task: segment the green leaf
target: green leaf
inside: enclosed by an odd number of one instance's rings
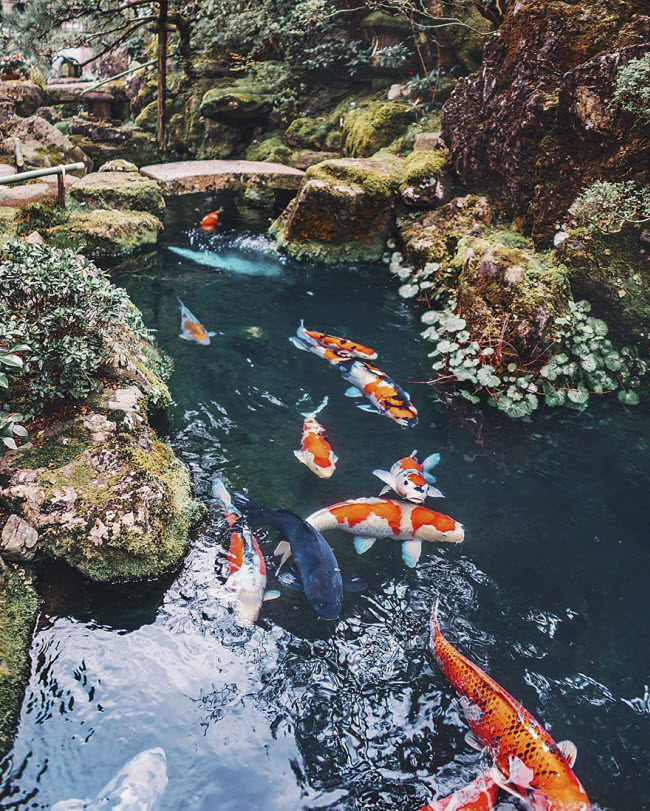
[[[478,404],[480,401],[480,397],[468,391],[463,389],[460,393],[462,397],[474,404]]]
[[[19,369],[23,367],[23,360],[19,356],[11,354],[0,354],[0,363],[6,366],[11,368],[15,368]]]
[[[5,373],[0,372],[0,388],[8,388],[8,379]]]
[[[638,405],[640,401],[638,394],[634,390],[622,391],[624,390],[618,392],[618,398],[620,402],[626,405]]]
[[[589,392],[584,390],[574,389],[569,389],[567,393],[568,399],[573,403],[578,405],[587,404],[589,397]]]
[[[12,437],[2,437],[2,441],[5,445],[7,447],[13,450],[17,450],[17,445],[15,441]]]
[[[28,436],[28,432],[27,431],[23,426],[19,424],[15,424],[13,427],[13,431],[15,435],[23,437],[27,437]]]

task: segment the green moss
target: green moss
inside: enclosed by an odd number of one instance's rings
[[[70,211],[66,222],[47,229],[43,229],[42,233],[48,244],[64,248],[70,248],[90,256],[113,256],[130,254],[144,246],[156,244],[159,232],[163,226],[160,220],[151,213],[139,211],[124,211],[98,209],[88,212]]]
[[[153,101],[144,107],[135,120],[135,125],[152,134],[157,134],[157,118],[158,112],[157,107],[158,101]],[[168,120],[174,111],[172,100],[168,100],[166,104],[166,116]]]
[[[413,113],[406,105],[394,102],[376,101],[363,108],[354,110],[346,115],[343,127],[343,145],[345,153],[354,157],[367,157],[373,155],[381,149],[388,146],[399,137],[404,134],[413,120]]]
[[[246,88],[235,85],[235,86],[215,88],[210,90],[204,95],[200,105],[200,114],[205,117],[219,121],[253,120],[263,118],[270,112],[272,101],[270,97]]]
[[[402,166],[402,162],[393,155],[385,154],[375,160],[349,160],[345,159],[323,162],[310,167],[306,170],[306,178],[311,179],[318,179],[330,184],[342,183],[347,184],[356,184],[376,203],[389,201],[398,189]]]
[[[16,467],[25,469],[38,468],[62,467],[77,458],[89,445],[89,432],[76,422],[51,435],[44,441],[39,443],[37,438],[33,437],[34,447],[19,451],[14,460]]]
[[[406,17],[400,15],[398,16],[392,15],[380,10],[376,10],[367,15],[361,20],[361,28],[380,28],[397,31],[411,31],[411,26]]]
[[[251,144],[246,153],[246,159],[253,161],[269,161],[287,165],[290,163],[291,153],[289,149],[279,135],[268,135]]]
[[[122,211],[145,211],[155,215],[161,215],[165,208],[164,198],[157,182],[132,172],[98,172],[86,176],[75,184],[70,191],[70,196],[79,203],[94,209],[116,209]]]
[[[405,133],[394,140],[387,148],[390,152],[403,157],[407,156],[414,150],[415,138],[417,134],[428,132],[439,132],[441,128],[440,110],[435,110],[420,118],[417,122],[410,124]]]
[[[15,221],[15,217],[19,213],[19,209],[11,207],[0,207],[0,245],[15,238],[17,231],[17,225]]]
[[[327,145],[328,138],[334,125],[330,116],[318,118],[302,117],[294,120],[290,123],[285,133],[285,140],[290,144],[302,148],[325,149]]]
[[[29,656],[30,639],[38,608],[38,599],[29,574],[26,570],[16,567],[7,567],[4,571],[0,569],[0,757],[9,749],[30,671]]]
[[[430,150],[428,151],[420,151],[411,153],[405,160],[402,177],[404,185],[410,185],[430,180],[433,177],[439,177],[448,171],[449,167],[449,163],[445,152],[438,150]]]

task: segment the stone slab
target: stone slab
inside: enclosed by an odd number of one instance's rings
[[[0,177],[8,176],[16,174],[16,169],[8,164],[0,163]]]
[[[53,181],[44,178],[42,182],[32,183],[25,185],[4,185],[0,186],[0,207],[12,207],[21,208],[35,202],[39,202],[45,199],[56,198],[57,194],[57,189],[56,176],[51,176]],[[79,179],[68,175],[65,178],[66,189]]]
[[[275,163],[238,160],[208,160],[206,161],[188,161],[145,166],[141,170],[142,174],[159,182],[165,195],[180,195],[226,189],[243,189],[251,182],[259,185],[267,185],[272,188],[287,190],[298,190],[305,172],[295,168]]]

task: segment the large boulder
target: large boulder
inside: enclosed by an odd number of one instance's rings
[[[70,248],[90,257],[108,257],[128,255],[146,246],[155,245],[164,224],[154,215],[145,211],[102,209],[96,209],[89,211],[80,211],[72,210],[66,213],[58,224],[43,228],[40,232],[48,244],[63,248]]]
[[[402,199],[408,206],[419,207],[437,207],[449,199],[451,187],[451,174],[447,155],[445,151],[439,150],[420,150],[412,152],[405,160],[400,191]]]
[[[44,94],[40,87],[32,82],[22,81],[0,81],[0,102],[9,102],[17,115],[25,117],[33,115],[43,102]]]
[[[405,133],[414,118],[413,112],[407,105],[396,102],[377,101],[352,111],[345,116],[342,134],[344,153],[356,157],[367,157],[390,145],[394,141]]]
[[[190,531],[202,515],[201,507],[192,500],[189,473],[169,448],[157,438],[147,422],[147,396],[140,387],[150,387],[152,377],[159,393],[165,385],[148,369],[139,384],[123,382],[118,388],[107,388],[92,408],[64,422],[48,426],[36,446],[8,454],[0,461],[0,472],[5,483],[0,497],[3,505],[14,515],[38,537],[29,554],[40,559],[61,559],[94,581],[111,582],[154,577],[177,566],[188,549]]]
[[[443,136],[458,175],[471,188],[485,191],[498,198],[510,214],[525,217],[537,242],[546,241],[580,190],[594,180],[633,178],[642,183],[650,183],[650,123],[620,108],[612,99],[619,69],[650,49],[650,25],[646,0],[594,0],[588,3],[571,4],[557,0],[524,0],[508,5],[503,25],[486,43],[482,68],[460,83],[442,109]]]
[[[100,171],[86,176],[72,187],[69,195],[79,203],[93,209],[109,209],[143,211],[160,216],[164,212],[165,202],[160,187],[156,181],[131,171]]]
[[[390,154],[384,154],[372,159],[343,159],[323,162],[309,168],[297,195],[272,227],[280,246],[292,256],[329,262],[344,261],[374,261],[381,257],[388,237],[394,228],[394,203],[399,188],[403,161]]]
[[[228,123],[239,122],[248,122],[264,120],[268,115],[271,109],[272,101],[268,96],[249,90],[236,87],[222,87],[209,90],[203,97],[200,107],[200,114],[205,117],[216,121]]]
[[[92,164],[87,154],[54,126],[38,115],[34,115],[26,118],[16,118],[0,123],[0,158],[13,163],[15,151],[15,138],[19,138],[26,168],[44,168],[68,163],[83,162],[88,170]]]

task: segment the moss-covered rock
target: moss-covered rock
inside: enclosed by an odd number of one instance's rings
[[[123,172],[136,173],[139,171],[137,166],[132,162],[122,159],[117,159],[108,161],[98,168],[98,172],[116,172],[120,173]]]
[[[411,153],[405,161],[400,189],[401,197],[407,205],[417,207],[433,207],[441,205],[449,198],[451,182],[451,174],[448,158],[445,152],[441,150],[430,150]]]
[[[106,162],[119,159],[129,161],[141,166],[159,162],[160,158],[155,137],[150,133],[132,125],[113,126],[79,117],[70,121],[70,140],[92,159],[94,166],[100,166]]]
[[[348,261],[372,261],[381,257],[386,241],[394,226],[393,204],[399,187],[403,161],[389,154],[373,159],[341,159],[318,164],[308,169],[297,196],[271,228],[281,247],[296,258],[318,259],[325,262]]]
[[[265,95],[249,90],[240,88],[236,87],[222,87],[209,90],[203,97],[200,107],[200,114],[216,121],[227,122],[247,122],[265,119],[271,109],[272,99]]]
[[[345,116],[342,135],[345,154],[355,157],[367,157],[373,155],[383,148],[388,146],[399,137],[403,135],[413,121],[413,113],[410,108],[403,104],[395,102],[377,101],[359,109],[353,110]]]
[[[8,483],[2,490],[2,501],[11,512],[19,514],[38,534],[37,553],[39,557],[61,559],[95,581],[106,582],[153,577],[176,567],[187,550],[189,534],[203,513],[202,508],[192,500],[189,473],[169,448],[157,438],[147,422],[147,399],[141,388],[125,381],[117,388],[107,388],[93,408],[66,422],[48,427],[36,447],[6,455],[0,464],[0,470]]]
[[[145,246],[156,244],[159,233],[163,227],[162,223],[155,215],[142,211],[122,211],[98,209],[90,211],[71,211],[66,214],[65,221],[50,228],[44,228],[41,232],[47,243],[58,247],[71,248],[92,257],[128,255]]]
[[[142,129],[153,134],[157,134],[157,116],[158,112],[157,107],[157,101],[153,101],[144,107],[135,120],[135,124]],[[174,110],[172,100],[168,100],[166,104],[166,116],[168,121]]]
[[[30,670],[29,659],[29,647],[38,607],[38,600],[29,572],[21,567],[9,565],[5,567],[0,561],[0,757],[4,755],[9,748]]]
[[[268,161],[281,164],[290,165],[291,161],[291,152],[280,136],[276,134],[270,134],[252,142],[246,152],[246,159],[253,161]]]
[[[650,247],[640,240],[641,229],[626,225],[620,233],[609,235],[598,232],[577,229],[570,232],[558,248],[558,254],[562,262],[567,266],[570,283],[575,298],[589,300],[593,314],[607,322],[613,339],[623,344],[650,348],[650,262],[648,258]]]
[[[240,132],[235,128],[226,124],[204,118],[200,113],[201,95],[192,95],[184,103],[180,111],[171,116],[168,125],[168,140],[171,148],[175,150],[179,155],[187,155],[199,159],[226,159],[232,157],[237,150],[240,140]]]
[[[134,172],[101,171],[88,175],[74,185],[70,191],[70,196],[79,203],[93,209],[117,209],[121,211],[143,211],[160,216],[165,210],[165,202],[159,186],[155,181]]]
[[[329,116],[316,118],[308,117],[301,117],[293,120],[288,126],[284,137],[287,143],[293,146],[304,148],[325,149],[327,145],[328,138],[332,130],[333,124]]]
[[[40,116],[34,115],[27,118],[9,119],[0,123],[0,159],[13,165],[15,152],[15,139],[19,138],[26,169],[45,168],[67,163],[82,162],[87,168],[91,167],[90,156],[55,127]]]

